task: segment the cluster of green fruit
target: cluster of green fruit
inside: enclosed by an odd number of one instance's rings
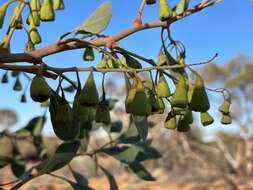
[[[58,95],[58,90],[54,91],[51,89],[43,77],[39,75],[35,76],[31,82],[30,91],[31,98],[36,102],[44,103],[50,99],[49,109],[51,117],[51,121],[53,126],[54,131],[57,137],[65,141],[73,140],[77,138],[84,138],[92,127],[92,122],[94,121],[98,123],[110,124],[111,122],[109,106],[104,94],[100,100],[99,95],[95,82],[94,77],[92,71],[86,81],[83,88],[78,87],[74,100],[72,107],[70,106],[68,102],[65,98],[63,90],[62,91],[62,96]]]
[[[61,10],[65,8],[63,0],[51,0],[44,0],[41,4],[41,0],[32,0],[28,2],[29,8],[29,14],[26,20],[26,22],[29,26],[29,31],[28,31],[30,42],[33,44],[37,44],[41,43],[41,38],[37,28],[40,24],[41,21],[44,22],[54,21],[55,17],[54,9],[55,10]],[[21,3],[19,3],[14,10],[11,19],[10,27],[13,28],[18,29],[22,29],[23,27],[23,21],[21,11],[20,12],[21,7]],[[16,1],[14,0],[10,0],[5,3],[1,6],[0,7],[0,28],[2,28],[4,23],[6,13],[8,8],[10,4],[11,4]]]
[[[170,19],[171,17],[179,15],[186,11],[188,8],[190,0],[180,0],[180,2],[173,8],[171,8],[167,1],[168,0],[160,0],[159,11],[159,19],[162,21],[166,21]],[[156,0],[146,0],[146,4],[151,5],[156,3]],[[199,3],[199,7],[201,7],[209,2],[209,0],[202,0],[200,4]]]

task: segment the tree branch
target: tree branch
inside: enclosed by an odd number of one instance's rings
[[[71,41],[67,42],[63,40],[64,41],[57,42],[48,46],[34,51],[29,53],[20,53],[18,54],[8,53],[0,51],[0,63],[9,63],[24,62],[37,64],[41,64],[41,61],[44,57],[66,51],[83,48],[87,47],[87,43],[83,41]],[[169,20],[165,22],[158,21],[154,22],[150,22],[139,25],[135,25],[112,36],[106,37],[97,38],[90,41],[94,46],[108,46],[121,40],[133,34],[143,30],[154,28],[164,27],[184,18],[200,11],[206,8],[216,4],[220,2],[220,0],[216,0],[202,6],[202,8],[199,4],[192,8],[179,15],[174,16]]]

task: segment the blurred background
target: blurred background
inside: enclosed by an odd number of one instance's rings
[[[104,164],[116,174],[116,179],[121,189],[133,190],[164,189],[216,189],[253,189],[253,140],[252,136],[253,122],[253,84],[253,40],[252,33],[253,3],[248,0],[226,0],[221,3],[173,24],[171,28],[173,38],[182,41],[186,48],[186,63],[190,64],[205,61],[212,57],[216,52],[220,55],[213,62],[196,68],[202,73],[206,81],[206,85],[210,88],[226,87],[230,90],[232,97],[232,105],[231,109],[233,120],[233,124],[229,126],[220,125],[218,107],[223,101],[219,94],[212,93],[208,94],[212,105],[210,113],[214,116],[216,120],[212,126],[203,129],[197,122],[193,126],[191,132],[183,134],[163,129],[164,115],[154,116],[148,119],[154,124],[149,135],[154,145],[162,154],[162,159],[145,163],[151,172],[158,180],[154,183],[142,182],[132,175],[119,163],[106,157],[103,158]],[[26,125],[31,118],[42,115],[46,110],[34,102],[29,98],[29,89],[26,93],[27,83],[23,84],[23,92],[13,92],[12,87],[15,82],[14,78],[10,78],[10,83],[6,85],[0,84],[0,124],[1,130],[14,131]],[[40,30],[44,42],[37,47],[43,47],[56,41],[63,34],[70,31],[84,21],[103,0],[65,0],[66,10],[56,14],[56,22],[42,24]],[[159,28],[140,32],[121,41],[120,45],[145,57],[157,60],[158,52],[161,45]],[[130,26],[137,12],[140,1],[127,1],[111,0],[113,7],[113,14],[112,21],[104,34],[112,35]],[[128,115],[124,114],[122,103],[125,97],[122,74],[111,74],[106,81],[106,90],[112,98],[120,99],[111,113],[114,121],[122,121],[124,127],[129,123]],[[77,50],[47,57],[44,61],[48,64],[59,67],[74,66],[74,65],[87,66],[97,64],[100,59],[98,54],[95,63],[86,63],[82,61],[82,50]],[[104,184],[106,183],[103,177],[94,178],[91,160],[85,160],[86,165],[81,158],[72,163],[82,172],[89,176],[94,187],[98,189],[108,189]],[[39,179],[23,189],[42,189],[42,184],[44,189],[69,189],[68,185],[53,181],[45,177],[44,180]],[[44,132],[47,136],[45,141],[49,152],[53,152],[58,141],[53,135],[49,117]],[[14,36],[11,48],[13,52],[23,52],[25,40],[23,32],[17,31]],[[145,22],[157,20],[158,5],[146,7],[143,17]],[[91,146],[96,146],[108,140],[108,136],[94,133]],[[33,159],[33,148],[20,140],[22,152],[29,159]],[[0,139],[0,154],[10,154],[7,139]],[[2,182],[13,178],[8,170],[0,170],[1,175],[0,180]],[[27,104],[20,103],[21,94],[26,94],[28,100]],[[171,7],[176,4],[178,0],[170,0]],[[198,4],[199,0],[192,0],[191,5]],[[85,82],[86,75],[82,73],[82,82]],[[57,81],[49,81],[52,86],[56,85]],[[97,81],[101,80],[101,75],[96,75]],[[61,173],[68,175],[66,171],[62,169]],[[0,39],[5,34],[1,30]],[[5,72],[0,71],[0,76]]]

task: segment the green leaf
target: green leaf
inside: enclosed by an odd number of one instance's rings
[[[129,164],[129,168],[140,178],[147,181],[154,181],[156,180],[145,168],[142,164],[136,162],[134,163]]]
[[[110,190],[118,190],[118,186],[116,181],[113,175],[104,168],[102,167],[100,167],[105,174],[109,182],[110,186]]]
[[[139,143],[139,144],[132,145],[130,146],[114,147],[102,149],[101,151],[111,156],[124,163],[128,163],[127,164],[135,162],[139,162],[151,159],[157,159],[161,157],[160,153],[155,149],[153,147],[149,147],[148,145],[143,143]]]
[[[0,156],[0,169],[4,167],[10,163],[11,159],[11,158],[4,156]]]
[[[137,129],[134,123],[132,123],[129,127],[127,131],[121,135],[121,137],[119,139],[121,143],[127,143],[125,144],[135,143],[141,140],[141,138]]]
[[[29,121],[27,125],[22,129],[20,130],[22,131],[26,130],[30,132],[32,134],[36,136],[41,135],[42,130],[46,120],[47,119],[43,116],[38,116],[40,117],[35,117]]]
[[[11,169],[13,174],[18,178],[24,174],[25,172],[25,162],[21,155],[16,155],[12,161],[11,162]]]
[[[132,116],[134,123],[135,124],[140,136],[141,136],[142,140],[145,141],[146,141],[146,139],[148,135],[148,131],[149,125],[147,119],[147,117],[133,116]]]
[[[71,171],[73,175],[73,176],[78,184],[81,186],[85,187],[88,186],[88,180],[81,174],[71,169]]]
[[[87,20],[74,30],[74,32],[78,33],[87,32],[95,34],[98,34],[105,30],[105,29],[108,25],[111,19],[112,15],[112,6],[110,2],[104,2],[103,4],[99,6]]]
[[[40,164],[36,167],[39,173],[37,174],[39,175],[43,175],[43,174],[52,172],[57,170],[60,169],[68,164],[75,156],[77,151],[78,151],[80,144],[80,142],[78,141],[75,141],[71,142],[66,142],[59,145],[54,154],[54,155],[49,158],[45,160]]]

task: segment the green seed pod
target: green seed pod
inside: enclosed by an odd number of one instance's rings
[[[93,48],[89,47],[87,47],[84,52],[83,56],[83,60],[86,61],[94,61],[95,59]]]
[[[10,2],[8,2],[4,3],[4,4],[0,6],[0,30],[2,28],[4,23],[5,17],[8,7],[10,4]]]
[[[177,127],[177,130],[180,132],[188,132],[190,129],[190,124],[188,120],[184,119],[185,117],[184,116],[180,116]]]
[[[102,58],[97,66],[98,69],[106,69],[107,67],[107,61],[106,57],[102,57]]]
[[[164,102],[162,98],[158,98],[157,100],[158,100],[159,111],[156,113],[160,114],[163,114],[165,110],[165,106]]]
[[[156,0],[146,0],[146,4],[149,5],[155,4],[156,2]]]
[[[14,85],[13,88],[14,91],[21,91],[22,89],[22,85],[19,79],[19,77],[17,77]]]
[[[170,7],[167,2],[167,0],[160,0],[159,13],[159,18],[161,21],[165,21],[169,19],[173,16],[173,13]]]
[[[159,105],[158,100],[156,96],[152,90],[149,90],[149,99],[151,106],[151,112],[153,113],[157,113],[159,110]]]
[[[136,89],[134,88],[133,88],[129,90],[127,97],[125,101],[125,107],[126,113],[131,113],[132,112],[131,108],[131,104],[133,101],[136,93]]]
[[[30,22],[29,32],[29,36],[31,40],[31,41],[33,44],[37,44],[41,43],[41,38],[39,33],[35,25],[31,23]]]
[[[35,50],[35,47],[31,40],[29,39],[25,45],[25,52],[30,52]]]
[[[110,58],[107,60],[107,67],[111,69],[114,68],[119,68],[119,62],[114,60]]]
[[[186,113],[187,108],[186,110],[186,108],[174,107],[173,108],[173,113],[176,115],[185,115]]]
[[[181,0],[177,5],[174,12],[176,14],[174,15],[179,15],[186,11],[188,8],[189,4],[189,0]]]
[[[219,111],[224,114],[229,114],[230,106],[231,104],[229,100],[224,100],[221,106],[219,107]]]
[[[54,5],[53,3],[54,10],[63,10],[65,7],[64,1],[62,0],[54,0]]]
[[[46,22],[53,21],[55,20],[55,16],[53,8],[52,1],[50,0],[44,0],[40,10],[40,17],[41,21]]]
[[[27,101],[25,94],[24,93],[21,97],[20,102],[22,103],[26,103]]]
[[[122,57],[121,63],[123,64],[123,65],[131,68],[140,69],[142,68],[142,66],[138,60],[126,54]]]
[[[89,110],[88,110],[89,108],[80,104],[79,103],[80,92],[77,92],[74,99],[73,106],[73,113],[76,120],[81,122],[84,123],[88,122],[89,120],[88,113],[89,115]]]
[[[49,109],[54,132],[58,138],[64,141],[71,141],[75,139],[79,134],[79,127],[76,120],[74,118],[73,111],[66,100],[54,92],[51,96],[50,99],[50,105]]]
[[[230,115],[231,114],[223,114],[221,119],[221,123],[225,125],[228,125],[232,123],[232,119]]]
[[[131,113],[135,115],[143,116],[147,116],[151,114],[151,105],[149,100],[146,95],[144,87],[141,81],[138,81],[137,83],[135,96],[134,97],[131,103],[129,104]]]
[[[209,110],[210,106],[209,100],[205,89],[204,82],[201,76],[197,74],[195,84],[193,91],[192,97],[189,106],[190,110],[200,112],[205,112]]]
[[[93,73],[91,72],[87,79],[85,84],[83,88],[80,93],[79,102],[81,105],[88,106],[94,106],[98,104],[99,102],[99,95],[96,86],[94,78]]]
[[[30,2],[30,6],[32,11],[36,11],[36,12],[40,11],[41,7],[41,3],[40,0],[31,0]]]
[[[5,72],[3,76],[2,75],[1,83],[8,83],[9,79],[8,81],[8,72]]]
[[[166,129],[176,129],[177,127],[176,116],[174,115],[170,112],[169,114],[168,112],[168,114],[165,121],[164,126]]]
[[[159,81],[156,88],[158,97],[161,98],[163,98],[171,96],[171,93],[169,87],[165,78],[161,72],[160,74]]]
[[[51,90],[49,86],[45,80],[42,76],[36,75],[32,80],[30,88],[30,95],[33,100],[33,101],[38,102],[44,102],[49,99],[49,98],[51,94]]]
[[[106,100],[102,100],[98,105],[96,110],[95,121],[99,123],[102,122],[100,123],[110,124],[111,122],[110,112],[108,104]]]
[[[183,108],[187,107],[188,103],[188,95],[186,83],[185,78],[181,75],[179,79],[179,81],[176,87],[176,89],[173,95],[172,94],[171,105],[173,107],[178,107]]]
[[[30,12],[28,16],[26,21],[29,26],[32,21],[35,26],[40,26],[40,19],[39,12],[35,11],[31,11],[33,12]]]
[[[207,112],[203,112],[202,114],[201,112],[201,122],[203,126],[207,126],[212,124],[214,121],[213,117]]]

